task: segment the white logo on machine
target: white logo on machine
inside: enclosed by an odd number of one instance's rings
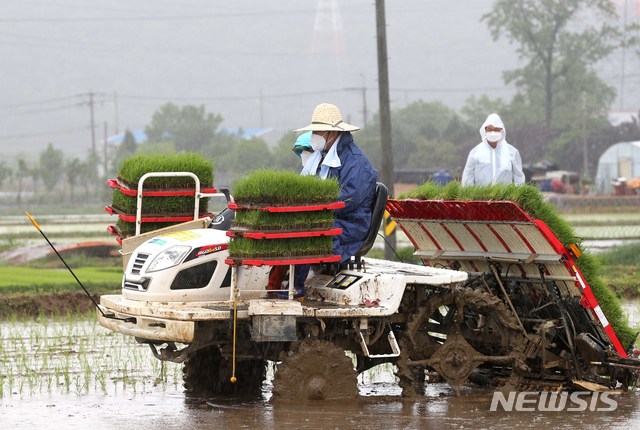
[[[214,225],[218,225],[222,224],[225,220],[225,217],[222,215],[217,215],[212,221],[211,223]]]

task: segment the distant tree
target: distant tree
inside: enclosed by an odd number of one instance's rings
[[[77,158],[73,158],[73,159],[66,162],[65,169],[65,173],[68,185],[69,185],[70,200],[73,201],[74,199],[74,193],[76,185],[82,180],[83,174],[83,170],[86,169],[81,160]]]
[[[564,161],[566,170],[583,171],[583,154],[586,147],[588,165],[584,177],[588,179],[595,178],[600,157],[609,147],[617,143],[622,142],[640,141],[640,124],[635,117],[629,121],[621,123],[617,126],[613,126],[606,122],[598,124],[599,126],[586,135],[584,141],[581,137],[570,141],[566,146],[561,156]]]
[[[271,150],[271,154],[273,162],[272,163],[275,168],[282,170],[290,170],[300,172],[302,168],[301,159],[292,150],[293,144],[297,137],[296,133],[286,132]]]
[[[24,158],[18,158],[18,165],[15,172],[15,176],[18,181],[18,188],[17,192],[16,201],[18,204],[21,203],[23,188],[23,182],[24,178],[30,176],[29,166]]]
[[[450,171],[450,173],[461,171],[463,166],[462,160],[459,154],[458,145],[452,142],[441,139],[429,139],[418,137],[415,142],[416,149],[413,155],[407,161],[406,168],[424,168],[429,165],[430,170],[440,170],[445,169]]]
[[[50,189],[53,189],[62,176],[64,169],[64,155],[62,151],[54,149],[52,143],[49,143],[46,149],[40,153],[39,174],[42,179],[44,184]]]
[[[395,168],[403,168],[410,165],[428,170],[433,170],[443,168],[452,168],[464,163],[464,158],[471,141],[475,141],[474,134],[475,125],[471,126],[458,114],[450,108],[439,102],[416,101],[401,109],[393,110],[391,116]],[[366,130],[354,134],[356,141],[375,166],[380,167],[384,149],[380,148],[379,127],[379,118],[376,114]],[[447,154],[443,157],[433,152],[434,145],[439,145],[438,151],[444,147]]]
[[[97,196],[98,191],[102,189],[102,182],[99,178],[97,166],[100,164],[100,157],[96,150],[90,150],[86,160],[84,164],[83,175],[83,182],[85,182],[86,187],[91,187],[92,192],[88,195],[93,196]]]
[[[637,43],[634,37],[626,37],[617,22],[614,2],[608,0],[496,0],[490,12],[483,16],[495,40],[503,36],[518,45],[517,51],[520,58],[526,61],[525,66],[504,73],[505,82],[515,84],[519,91],[519,101],[530,122],[538,121],[548,128],[562,129],[575,127],[576,119],[584,117],[591,118],[604,115],[615,97],[615,91],[597,76],[594,66],[622,45]],[[635,27],[629,29],[628,36],[635,32]]]
[[[221,172],[234,173],[240,175],[253,170],[273,167],[271,153],[266,143],[261,139],[254,138],[248,140],[239,138],[224,155],[216,158],[216,171]]]
[[[34,195],[38,195],[38,185],[39,181],[42,177],[41,174],[41,170],[39,166],[40,165],[35,163],[29,167],[28,170],[29,175],[31,178],[33,186],[33,189]]]
[[[114,156],[112,162],[112,172],[117,173],[123,160],[135,154],[138,149],[138,145],[132,132],[128,128],[124,135],[123,141],[117,148]]]
[[[198,106],[189,105],[180,107],[172,103],[167,103],[153,114],[151,124],[144,128],[150,142],[170,141],[174,143],[177,150],[192,151],[199,151],[211,143],[218,127],[223,120],[221,116],[206,112],[204,105]]]
[[[4,160],[0,160],[0,187],[1,187],[4,181],[12,177],[13,171]]]
[[[460,111],[464,119],[471,125],[477,125],[478,130],[489,114],[496,113],[501,116],[508,116],[510,112],[509,104],[500,98],[495,99],[491,99],[486,95],[482,95],[478,97],[474,96],[469,97]]]

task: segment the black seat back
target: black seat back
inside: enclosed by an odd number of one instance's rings
[[[370,250],[374,243],[379,230],[380,225],[383,218],[388,196],[388,188],[381,182],[377,182],[373,198],[371,212],[371,221],[368,233],[367,234],[360,249],[356,252],[355,257],[360,257],[366,254]]]

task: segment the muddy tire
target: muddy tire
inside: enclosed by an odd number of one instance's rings
[[[419,385],[413,366],[425,366],[434,370],[447,381],[458,395],[462,385],[472,376],[475,369],[485,363],[519,371],[529,371],[524,362],[524,353],[527,341],[516,318],[499,298],[484,291],[466,288],[455,291],[447,290],[432,295],[409,319],[406,330],[401,341],[402,353],[397,362],[400,384],[403,390],[403,395],[411,397],[421,393],[417,389]],[[492,344],[484,341],[489,338],[493,340]],[[479,343],[476,338],[482,339]]]
[[[266,362],[262,360],[245,360],[237,362],[235,374],[237,381],[231,384],[232,368],[231,362],[223,357],[218,346],[210,346],[190,354],[183,366],[183,377],[185,392],[190,395],[212,397],[222,395],[226,396],[259,397],[262,393],[262,384],[266,376]]]
[[[288,356],[278,367],[273,382],[273,395],[275,399],[308,400],[319,400],[349,398],[354,398],[358,395],[357,380],[357,375],[353,365],[353,361],[346,355],[343,349],[327,341],[315,340],[303,341],[290,351]]]

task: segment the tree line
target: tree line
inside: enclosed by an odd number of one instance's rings
[[[381,148],[378,116],[354,135],[356,140],[378,169],[386,151],[394,151],[394,169],[448,170],[455,176],[460,174],[468,152],[479,140],[479,127],[490,112],[498,112],[505,122],[508,141],[518,148],[526,166],[541,163],[556,165],[559,169],[578,171],[586,181],[595,177],[599,156],[610,146],[618,142],[640,140],[640,125],[636,118],[614,127],[607,119],[617,92],[597,74],[597,66],[614,52],[624,49],[630,55],[640,56],[639,27],[635,22],[623,27],[619,22],[612,0],[496,0],[491,10],[482,18],[494,39],[505,38],[515,45],[522,67],[503,72],[503,84],[516,86],[516,93],[510,101],[488,95],[472,96],[458,112],[440,101],[419,100],[401,108],[392,109],[392,148]],[[179,105],[167,103],[158,108],[145,128],[147,142],[137,142],[128,130],[124,141],[103,155],[90,152],[85,160],[74,158],[68,159],[51,144],[32,163],[18,158],[16,167],[0,160],[0,187],[10,181],[19,194],[28,183],[36,195],[41,190],[58,190],[63,199],[78,200],[101,198],[97,184],[107,177],[115,177],[120,163],[125,157],[138,153],[177,151],[199,151],[215,162],[216,185],[232,185],[233,179],[254,169],[265,168],[297,170],[301,163],[290,150],[296,135],[287,132],[272,148],[261,138],[244,139],[221,128],[223,118],[220,114],[207,112],[205,106]]]

